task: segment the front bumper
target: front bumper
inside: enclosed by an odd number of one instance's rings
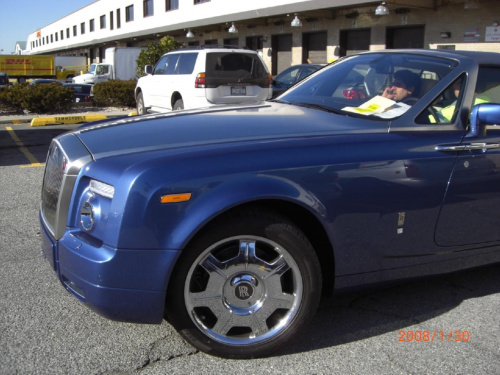
[[[42,253],[51,265],[62,284],[68,291],[90,308],[105,317],[114,320],[145,323],[161,323],[164,313],[166,290],[169,278],[180,251],[176,250],[123,250],[111,248],[84,237],[77,231],[66,231],[60,241],[55,241],[46,228],[41,215],[40,216],[42,245]]]

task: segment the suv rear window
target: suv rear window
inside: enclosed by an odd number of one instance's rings
[[[252,85],[257,85],[265,88],[269,87],[269,82],[267,72],[264,67],[262,62],[256,54],[225,52],[215,52],[213,53],[207,53],[206,62],[206,88],[213,88],[222,85],[227,85],[232,83],[236,83]]]

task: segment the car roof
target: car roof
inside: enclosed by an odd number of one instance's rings
[[[176,53],[180,53],[198,51],[204,51],[208,53],[211,52],[218,52],[237,51],[242,53],[246,53],[257,54],[257,51],[251,50],[247,47],[243,47],[235,45],[202,45],[200,46],[191,46],[185,47],[167,52],[166,54]]]
[[[446,51],[452,54],[456,54],[468,57],[473,59],[477,61],[481,65],[500,65],[500,54],[498,53],[490,52],[472,51],[454,50]]]
[[[91,84],[79,83],[64,83],[63,86],[92,86]]]
[[[463,57],[469,58],[474,60],[480,65],[500,65],[500,54],[493,52],[470,51],[458,50],[450,50],[428,49],[394,49],[390,50],[384,50],[363,52],[362,54],[385,53],[415,54],[422,54],[432,56],[459,59]]]

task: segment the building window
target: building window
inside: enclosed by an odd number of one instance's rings
[[[118,30],[121,26],[121,14],[120,9],[116,9],[116,26]]]
[[[143,16],[146,17],[152,16],[154,15],[154,11],[153,0],[143,0]]]
[[[113,11],[111,11],[110,14],[110,30],[113,30],[114,28],[114,22]]]
[[[55,38],[56,43],[58,40],[58,34],[57,32],[54,34]]]
[[[166,11],[175,10],[179,8],[179,0],[166,0]]]
[[[194,0],[194,4],[198,4],[208,2],[210,2],[210,0]]]
[[[126,22],[130,22],[134,20],[134,7],[135,6],[131,5],[125,8],[126,14]]]
[[[89,20],[89,30],[90,32],[94,32],[95,28],[95,24],[94,19],[90,19],[92,20]]]
[[[101,17],[100,15],[100,29],[105,29],[106,27],[106,15],[102,15]]]
[[[53,43],[53,34],[51,34],[50,37],[50,43]]]
[[[73,36],[76,37],[77,35],[77,27],[75,24],[73,27]]]
[[[80,26],[81,26],[81,35],[85,34],[85,24],[83,21]]]

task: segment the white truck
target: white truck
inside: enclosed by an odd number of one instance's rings
[[[104,63],[97,63],[91,64],[88,72],[72,79],[73,83],[77,83],[94,84],[107,81],[111,79],[115,79],[126,80],[134,78],[136,74],[137,64],[137,59],[140,53],[145,48],[137,47],[114,47],[106,49]]]

